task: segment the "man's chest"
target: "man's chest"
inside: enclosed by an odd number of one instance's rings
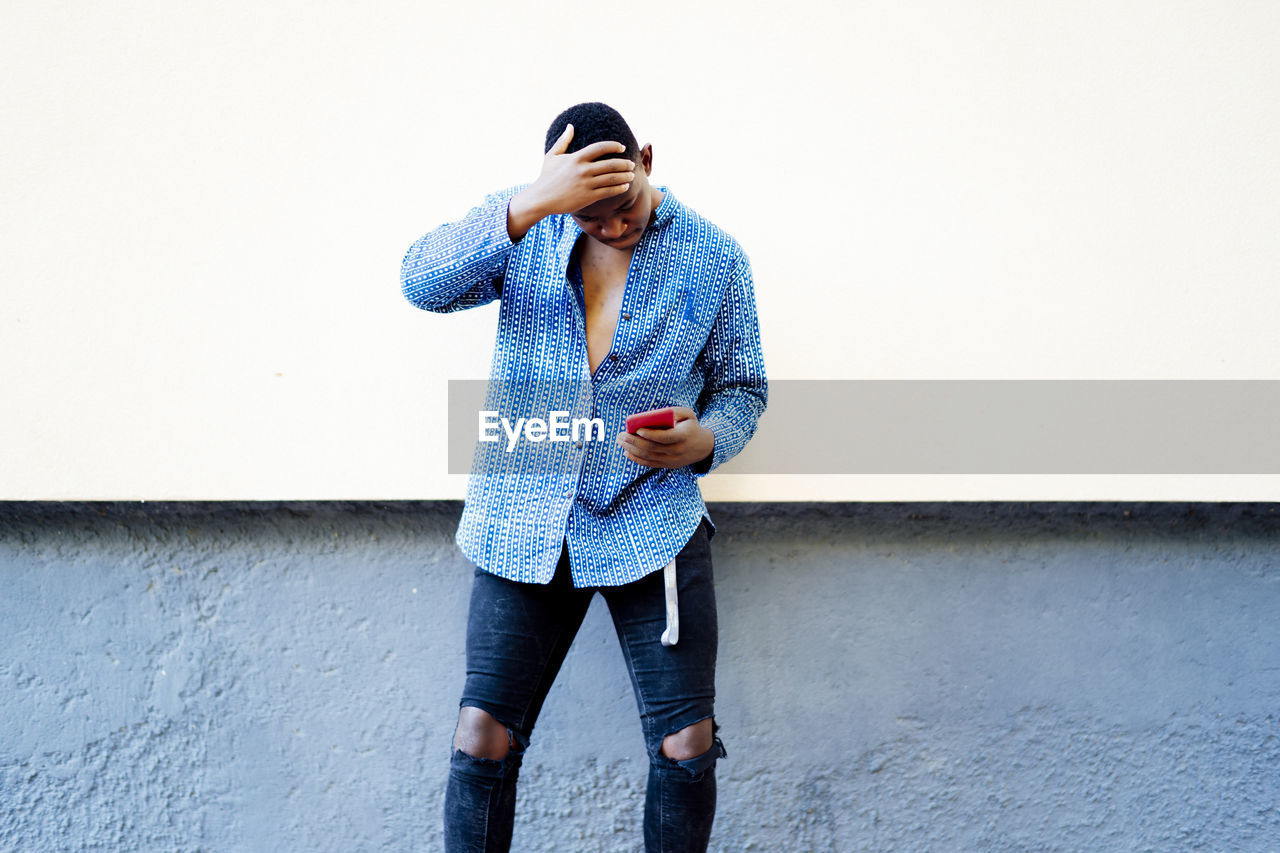
[[[612,259],[587,252],[589,238],[581,233],[548,233],[543,240],[524,244],[508,259],[502,295],[495,369],[507,377],[540,375],[562,371],[576,378],[584,372],[603,385],[623,376],[638,382],[688,374],[706,344],[727,281],[728,265],[715,248],[690,237],[663,231],[639,243],[629,257],[614,250]]]
[[[603,253],[593,251],[583,242],[571,257],[570,268],[576,268],[581,288],[589,367],[593,374],[612,349],[623,309],[632,254],[615,252]]]

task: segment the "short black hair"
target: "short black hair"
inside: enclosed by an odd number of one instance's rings
[[[623,153],[610,153],[603,155],[603,159],[620,157],[639,162],[639,146],[628,124],[617,110],[601,102],[585,102],[570,107],[561,112],[552,122],[547,132],[543,153],[547,153],[569,124],[573,124],[574,132],[566,153],[572,153],[599,141],[616,141],[627,147]]]

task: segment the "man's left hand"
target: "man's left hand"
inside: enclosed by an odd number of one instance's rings
[[[661,468],[677,468],[702,461],[714,451],[714,433],[699,424],[695,411],[687,407],[673,407],[675,415],[675,427],[668,429],[640,428],[635,435],[624,431],[617,434],[617,442],[623,449],[628,459],[645,466]]]

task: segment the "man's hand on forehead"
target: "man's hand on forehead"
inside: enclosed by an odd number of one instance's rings
[[[635,176],[636,162],[623,157],[599,158],[622,153],[626,150],[622,143],[614,141],[598,141],[575,152],[566,153],[575,131],[570,123],[544,157],[541,174],[535,182],[517,197],[523,196],[521,208],[542,216],[574,213],[602,200],[627,193]]]

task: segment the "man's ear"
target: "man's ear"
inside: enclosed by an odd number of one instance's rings
[[[647,177],[651,173],[653,152],[651,144],[647,143],[640,149],[640,164],[644,169]]]

